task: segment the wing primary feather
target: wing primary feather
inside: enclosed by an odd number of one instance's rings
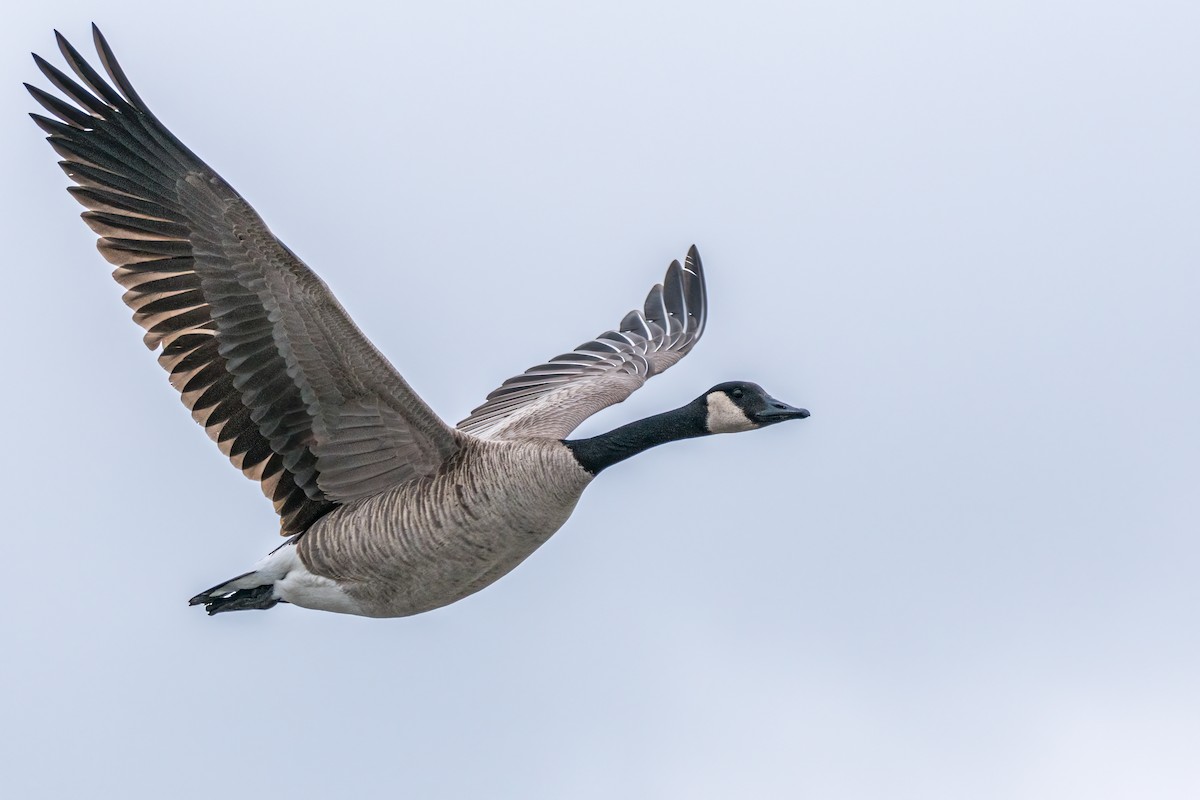
[[[35,86],[25,83],[25,88],[38,103],[46,110],[66,123],[81,130],[88,129],[96,122],[94,118]]]
[[[650,339],[654,335],[647,324],[641,311],[633,310],[628,313],[623,319],[620,325],[620,331],[633,333],[646,339]]]
[[[707,306],[706,288],[701,260],[697,247],[693,244],[689,249],[685,265],[686,276],[685,285],[689,311],[693,313],[695,322],[689,327],[693,328],[693,337],[698,339],[702,333],[706,322]]]
[[[109,45],[99,28],[93,23],[92,28],[93,40],[103,67],[113,82],[128,101],[140,111],[155,119],[126,76]]]
[[[85,164],[69,161],[60,161],[59,166],[71,179],[84,186],[112,190],[135,197],[145,196],[145,188],[140,184],[124,176]],[[161,202],[170,210],[178,211],[182,210],[178,203],[169,201],[166,197],[155,197],[154,200]]]
[[[152,236],[167,239],[185,240],[188,235],[187,226],[178,222],[161,220],[137,216],[132,216],[96,211],[87,211],[80,215],[99,235],[110,236],[119,231],[126,231],[142,233]]]
[[[663,286],[664,302],[670,316],[679,320],[681,330],[685,328],[688,319],[687,306],[683,283],[683,269],[678,262],[673,262],[665,278]]]
[[[65,135],[78,129],[65,122],[51,119],[35,113],[28,114],[38,126],[40,128],[49,135]]]
[[[186,220],[181,214],[172,212],[159,203],[143,200],[117,192],[82,186],[70,186],[67,191],[81,204],[92,210],[119,213],[123,212],[147,219],[155,219],[186,224]]]
[[[110,111],[106,105],[78,84],[64,73],[37,54],[33,54],[33,58],[39,69],[54,86],[98,119],[102,118]]]
[[[94,139],[82,140],[78,138],[60,134],[49,136],[48,141],[59,155],[70,161],[75,157],[84,162],[103,169],[111,173],[123,170],[131,170],[146,181],[144,188],[150,190],[157,196],[175,192],[175,181],[163,170],[148,159],[132,153],[128,149],[103,140]]]
[[[667,321],[668,313],[663,298],[663,284],[656,284],[647,295],[643,309],[646,320],[659,324],[664,330],[669,331],[669,325]]]
[[[68,64],[79,78],[110,105],[121,111],[131,110],[132,108],[125,98],[112,88],[83,58],[80,54],[59,31],[55,30],[54,34],[60,51]]]

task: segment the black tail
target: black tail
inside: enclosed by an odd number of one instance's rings
[[[267,584],[245,589],[221,591],[222,586],[228,585],[232,581],[201,593],[190,599],[189,605],[204,604],[205,609],[209,615],[230,611],[245,610],[264,610],[272,608],[281,601],[273,596],[273,584]]]

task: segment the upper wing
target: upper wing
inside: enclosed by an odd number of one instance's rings
[[[135,92],[99,31],[93,26],[95,44],[111,83],[105,81],[60,34],[56,34],[62,55],[86,88],[35,55],[40,70],[75,106],[27,84],[28,90],[58,121],[31,114],[63,161],[59,164],[78,185],[68,189],[88,210],[82,217],[100,237],[98,248],[109,261],[151,349],[162,348],[158,358],[193,415],[237,467],[261,485],[280,515],[283,535],[300,532],[333,507],[433,471],[458,449],[459,435],[443,423],[361,333],[322,281],[274,236],[241,196],[166,129]]]
[[[566,353],[506,381],[456,427],[475,436],[500,439],[527,436],[564,438],[589,416],[610,405],[623,401],[650,377],[663,372],[689,352],[701,336],[705,324],[707,303],[702,264],[694,244],[689,250],[684,266],[672,261],[662,284],[655,285],[647,296],[643,311],[634,310],[627,314],[616,331],[608,331]]]

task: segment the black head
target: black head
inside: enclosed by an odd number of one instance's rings
[[[773,398],[755,383],[736,381],[719,384],[711,389],[700,399],[706,406],[706,427],[710,433],[726,433],[743,431],[763,427],[787,420],[808,418],[809,414],[807,410],[790,406]]]

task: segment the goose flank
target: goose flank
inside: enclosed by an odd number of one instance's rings
[[[26,83],[29,93],[51,115],[30,114],[56,152],[99,244],[144,336],[185,405],[235,467],[259,484],[279,515],[284,542],[249,570],[190,599],[212,614],[292,603],[307,608],[376,617],[406,616],[441,607],[481,590],[515,568],[566,522],[585,488],[602,471],[653,446],[694,437],[751,430],[809,416],[807,411],[775,400],[754,382],[723,382],[683,406],[586,439],[567,438],[585,418],[622,400],[689,353],[703,334],[708,310],[703,268],[695,246],[616,328],[507,380],[456,427],[444,423],[359,330],[325,284],[277,238],[244,199],[161,123],[138,95],[95,25],[93,40],[107,80],[57,31],[58,47],[74,78],[35,54],[37,67],[65,99]]]

